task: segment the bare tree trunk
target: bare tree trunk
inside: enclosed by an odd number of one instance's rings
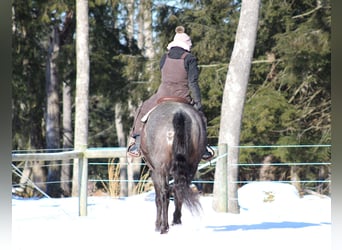
[[[124,131],[122,120],[122,108],[121,110],[122,104],[120,103],[116,103],[115,106],[115,123],[117,134],[118,143],[119,147],[125,147],[126,143],[126,135]]]
[[[331,171],[331,167],[329,166],[324,166],[324,165],[319,168],[318,179],[318,180],[325,181],[330,180]],[[323,194],[330,195],[330,183],[320,183],[316,188],[316,192]]]
[[[119,180],[120,176],[120,165],[119,167],[116,163],[115,165],[114,159],[113,161],[109,162],[108,167],[108,177],[110,181],[108,185],[109,194],[111,197],[115,197],[119,196],[121,191],[120,184],[120,183],[116,182]]]
[[[126,145],[126,135],[124,132],[122,121],[121,107],[121,103],[116,103],[115,106],[115,122],[118,140],[119,147],[125,147]],[[126,181],[127,179],[127,161],[126,157],[124,157],[119,159],[120,173],[120,196],[128,196],[128,185]]]
[[[128,47],[131,48],[133,47],[133,43],[134,37],[133,38],[134,32],[134,11],[135,7],[134,0],[124,0],[125,4],[127,13],[126,23],[128,42]]]
[[[25,165],[20,177],[19,185],[20,186],[15,189],[16,194],[22,197],[41,197],[45,195],[46,185],[46,168],[42,166],[42,162],[36,161],[27,161],[26,160]]]
[[[56,62],[55,62],[58,56],[60,46],[59,45],[59,35],[58,28],[55,26],[52,35],[50,38],[50,43],[48,51],[48,58],[46,72],[46,88],[47,102],[46,125],[46,141],[48,149],[54,149],[59,148],[60,131],[59,124],[59,106],[58,75]]]
[[[73,144],[72,133],[72,116],[71,107],[72,103],[71,96],[71,86],[65,83],[63,83],[63,148],[66,149],[72,148]],[[61,186],[63,194],[64,197],[68,197],[71,196],[71,184],[70,182],[72,174],[71,161],[69,160],[64,160],[63,162],[62,160],[61,179]]]
[[[278,161],[277,157],[276,159],[272,154],[265,156],[263,162],[261,163],[265,164],[261,166],[259,172],[259,180],[262,181],[279,181],[286,180],[288,173],[288,167],[280,166],[276,166],[272,165],[272,163],[276,163]]]
[[[146,67],[146,72],[153,72],[153,60],[155,56],[155,51],[153,45],[153,41],[152,18],[152,0],[144,0],[140,1],[138,18],[139,22],[138,45],[139,49],[142,50],[143,56],[147,58],[148,60]],[[154,74],[151,74],[149,78],[150,82],[152,82]]]
[[[298,166],[291,166],[291,170],[290,171],[292,184],[295,186],[298,191],[300,196],[303,196],[303,192],[300,181],[300,174],[301,168]]]
[[[120,168],[120,195],[121,197],[125,197],[128,196],[128,181],[127,183],[128,175],[127,162],[126,158],[120,158],[119,164]]]
[[[142,2],[143,6],[143,12],[144,20],[143,24],[144,42],[144,47],[143,54],[147,59],[146,72],[150,72],[149,79],[150,83],[154,82],[155,78],[155,74],[153,74],[154,70],[153,60],[155,57],[155,52],[153,44],[152,20],[152,0],[145,0]]]
[[[235,213],[239,213],[238,198],[237,191],[238,187],[237,183],[238,177],[238,167],[240,132],[245,99],[250,70],[256,39],[259,12],[260,4],[260,0],[242,0],[240,18],[238,26],[232,55],[227,75],[223,96],[223,100],[221,110],[221,117],[219,139],[219,144],[228,144],[227,171],[227,177],[228,197],[227,206],[228,212]],[[223,200],[227,197],[220,197],[215,191],[223,183],[215,182],[214,186],[214,193],[213,208],[218,211],[217,205]],[[222,165],[221,169],[216,169],[215,176],[215,180],[218,180],[220,175],[225,172]]]
[[[142,0],[143,14],[142,12],[144,19],[143,23],[144,43],[144,53],[143,55],[150,60],[154,58],[155,57],[155,53],[153,45],[153,41],[152,24],[152,0],[144,0],[143,2]]]
[[[32,171],[32,167],[28,164],[30,164],[30,162],[25,162],[25,164],[22,173],[21,178],[20,176],[19,186],[20,187],[16,188],[16,193],[22,196],[26,196],[25,194],[29,193],[27,191],[28,180],[31,178]]]
[[[144,47],[144,41],[145,37],[144,32],[144,9],[143,0],[141,0],[139,7],[138,22],[138,37],[137,44],[139,49],[143,51]]]
[[[30,180],[39,188],[45,193],[47,192],[47,183],[46,185],[47,177],[47,171],[46,167],[43,166],[43,162],[39,161],[31,161],[26,163],[27,167],[31,169],[30,171],[26,170],[27,171],[32,173],[23,173],[23,175],[29,176]],[[33,122],[33,121],[37,120],[39,118],[35,119],[33,116],[32,121],[32,125],[33,124],[30,131],[30,148],[33,149],[42,148],[43,146],[41,144],[43,140],[41,130],[42,132],[42,128],[40,124],[37,124]],[[29,197],[34,196],[41,197],[42,193],[31,186],[30,185],[29,189],[25,189]],[[35,116],[35,114],[32,115]]]
[[[122,182],[122,184],[123,189],[124,188],[121,193],[123,195],[128,194],[126,195],[131,195],[135,192],[133,192],[135,185],[134,181],[136,169],[133,165],[129,165],[128,168],[126,164],[121,170],[120,176],[121,182],[125,177],[126,176],[128,181],[126,185]],[[126,7],[127,13],[126,24],[127,30],[127,34],[129,41],[129,48],[133,49],[134,29],[134,23],[135,15],[134,17],[135,7],[135,1],[133,0],[125,0]],[[134,158],[134,162],[138,161]],[[134,166],[136,166],[136,164],[134,164]],[[141,159],[137,159],[140,160],[141,162]]]
[[[136,193],[136,187],[137,185],[136,180],[137,182],[140,178],[141,166],[142,159],[140,158],[132,158],[132,162],[129,165],[127,169],[128,183],[128,196],[135,195]]]
[[[268,155],[264,157],[263,164],[260,168],[259,173],[259,180],[262,181],[274,181],[276,178],[275,172],[277,168],[271,165],[273,161],[273,157],[272,155]]]
[[[43,164],[43,162],[35,161],[33,162],[31,162],[32,171],[32,175],[31,179],[34,184],[40,189],[45,192],[46,190],[47,192],[47,186],[46,182],[47,180],[47,172],[46,168],[42,166]],[[44,195],[38,190],[34,189],[32,195],[33,196],[37,197],[41,197]]]
[[[75,126],[74,149],[80,151],[84,152],[87,148],[88,134],[88,112],[89,80],[89,47],[88,49],[89,41],[89,31],[88,8],[88,0],[78,0],[76,3],[76,69],[76,80],[75,121]],[[73,175],[72,196],[77,196],[79,193],[79,173],[78,164],[79,160],[74,160]],[[83,161],[84,171],[87,171],[87,162]]]
[[[48,51],[48,57],[46,73],[46,94],[47,98],[46,129],[46,145],[48,149],[58,149],[60,146],[60,132],[59,117],[60,113],[59,106],[58,75],[56,61],[59,51],[59,34],[58,27],[54,27],[52,35],[50,38],[50,43]],[[48,178],[47,193],[52,197],[60,197],[60,166],[57,160],[49,163],[48,170]]]

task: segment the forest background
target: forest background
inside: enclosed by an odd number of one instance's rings
[[[183,25],[193,41],[192,53],[198,58],[200,71],[199,83],[202,91],[202,105],[208,120],[208,137],[211,145],[216,145],[218,141],[222,96],[229,62],[235,39],[235,34],[239,18],[241,1],[181,1],[89,0],[90,83],[89,100],[89,147],[126,147],[134,113],[138,105],[155,91],[160,83],[159,60],[169,42],[173,39],[175,26]],[[331,141],[331,87],[330,83],[331,63],[331,1],[308,0],[298,1],[263,0],[261,5],[257,37],[245,104],[240,141],[241,145],[329,145]],[[12,123],[12,149],[16,151],[29,150],[57,150],[73,148],[73,133],[76,72],[75,41],[75,1],[41,1],[13,0],[12,92],[13,96]],[[257,163],[268,161],[275,162],[330,162],[331,152],[329,147],[312,147],[308,148],[257,148],[240,152],[240,162]],[[331,170],[329,166],[281,167],[272,168],[262,175],[260,167],[241,167],[239,175],[240,180],[255,180],[260,179],[285,180],[293,179],[293,169],[299,179],[314,180],[318,179],[329,180]],[[32,169],[32,180],[49,181],[49,168],[41,166]],[[330,194],[330,185],[312,185],[312,189],[321,193]],[[92,168],[90,175],[108,179],[108,172]],[[63,187],[56,193],[47,191],[52,197],[69,196],[68,188]],[[214,166],[203,174],[204,178],[213,180]],[[64,171],[59,165],[58,172]],[[14,175],[13,181],[18,182]]]

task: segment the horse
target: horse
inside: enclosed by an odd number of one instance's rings
[[[175,210],[173,214],[173,218],[172,225],[181,224],[181,212],[183,201],[192,213],[199,212],[201,207],[197,193],[191,189],[190,185],[197,171],[198,165],[205,150],[207,137],[206,138],[205,125],[198,111],[191,105],[186,103],[171,101],[166,101],[159,104],[151,111],[143,128],[141,135],[141,144],[140,149],[144,160],[151,171],[151,176],[155,192],[155,202],[157,210],[155,225],[155,230],[163,235],[169,231],[168,216],[168,210],[171,191],[174,198]],[[172,189],[169,182],[173,178]]]

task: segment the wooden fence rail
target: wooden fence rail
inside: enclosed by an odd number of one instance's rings
[[[126,157],[126,148],[120,147],[114,148],[100,148],[102,149],[95,148],[91,148],[87,149],[83,152],[77,151],[51,152],[47,153],[12,153],[12,162],[31,161],[43,161],[66,160],[73,160],[78,159],[79,177],[78,176],[79,186],[79,216],[87,216],[87,193],[88,171],[88,159],[95,158],[119,158]]]
[[[29,161],[46,161],[61,160],[78,159],[84,157],[89,158],[87,159],[94,158],[117,158],[126,157],[126,148],[122,147],[117,147],[113,148],[91,148],[87,149],[83,152],[79,151],[72,151],[74,150],[69,151],[44,153],[12,153],[12,162]]]

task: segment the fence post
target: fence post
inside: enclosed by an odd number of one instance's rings
[[[85,153],[84,151],[82,155],[79,159],[79,216],[87,216],[87,198],[88,184],[87,186],[88,180],[88,160],[85,155]]]
[[[214,194],[213,201],[213,207],[215,211],[220,212],[228,212],[228,185],[227,180],[228,182],[227,175],[227,157],[228,145],[226,144],[221,144],[219,145],[218,146],[218,159],[215,172]]]

